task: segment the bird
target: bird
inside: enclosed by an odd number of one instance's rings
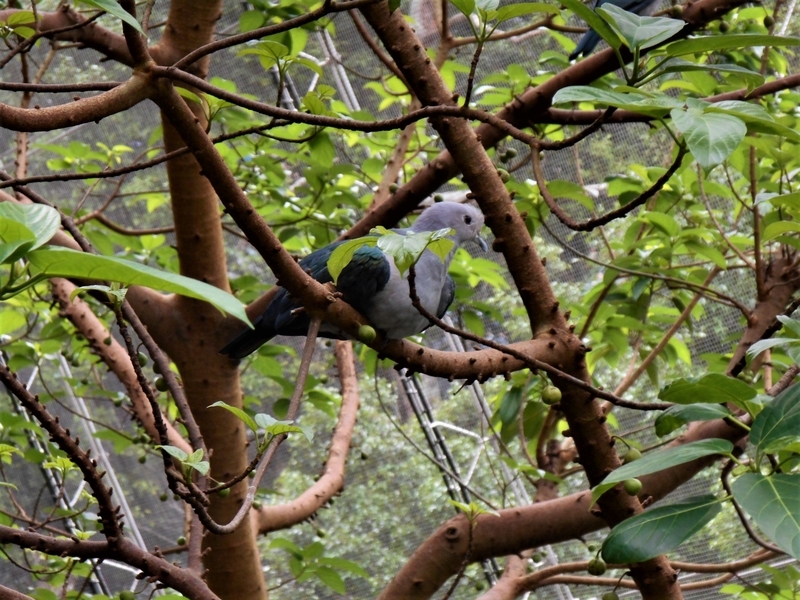
[[[339,275],[336,286],[343,299],[365,317],[388,339],[401,339],[421,332],[431,324],[413,305],[409,295],[408,272],[401,276],[393,260],[376,245],[363,245],[355,251],[351,260]],[[455,243],[444,261],[429,249],[424,251],[415,266],[415,287],[422,306],[429,312],[442,318],[455,296],[455,282],[447,273],[450,262],[457,248],[465,242],[476,242],[485,252],[488,246],[479,233],[485,221],[483,214],[474,206],[453,202],[439,202],[425,209],[408,229],[395,230],[399,234],[427,232],[450,229],[449,239]],[[310,322],[308,315],[284,288],[280,288],[268,307],[254,322],[254,328],[243,331],[219,352],[235,360],[243,359],[276,335],[306,336]],[[334,281],[327,264],[333,251],[345,241],[338,241],[313,252],[299,261],[299,265],[317,281],[324,284]],[[333,326],[322,323],[319,336],[345,340],[348,336]]]
[[[657,0],[598,0],[595,7],[598,8],[608,3],[638,15],[651,16],[658,4]],[[575,49],[569,56],[569,60],[572,61],[581,55],[588,56],[594,49],[601,39],[600,35],[592,29],[588,30],[581,39]]]

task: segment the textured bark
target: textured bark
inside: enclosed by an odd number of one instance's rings
[[[227,338],[226,319],[218,310],[206,303],[180,297],[174,299],[174,315],[170,320],[150,328],[154,337],[176,363],[183,381],[187,398],[211,455],[211,477],[218,481],[226,481],[242,472],[247,465],[247,444],[243,423],[227,410],[206,408],[218,400],[240,408],[242,396],[237,366],[217,352]],[[219,203],[216,193],[193,156],[185,155],[167,163],[177,248],[181,273],[229,291],[225,253],[219,216]],[[206,579],[210,588],[223,599],[266,598],[266,587],[251,521],[247,518],[236,531],[228,536],[206,535],[204,539]],[[217,0],[195,1],[173,0],[163,38],[153,51],[158,61],[173,61],[211,40],[223,4]],[[244,481],[234,486],[227,497],[212,496],[210,513],[216,522],[224,524],[232,519],[244,499],[247,485]],[[167,152],[183,147],[185,142],[167,119],[163,119],[164,139]],[[205,127],[201,110],[195,112],[200,127]],[[194,65],[204,73],[207,59]]]

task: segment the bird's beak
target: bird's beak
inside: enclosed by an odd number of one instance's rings
[[[479,235],[475,237],[475,243],[480,247],[483,252],[488,252],[488,246],[486,241]]]

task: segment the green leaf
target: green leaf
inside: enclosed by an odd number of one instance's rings
[[[35,16],[32,11],[22,10],[9,14],[5,23],[10,27],[34,23],[36,20]]]
[[[618,483],[633,478],[654,473],[707,456],[716,455],[730,455],[734,445],[728,440],[714,438],[690,443],[649,453],[639,459],[624,465],[613,471],[598,485],[592,491],[592,505],[596,502],[599,497]]]
[[[740,380],[717,373],[712,373],[699,378],[681,378],[664,387],[659,393],[658,398],[664,401],[680,404],[711,403],[725,403],[730,402],[743,408],[745,402],[755,397],[756,391],[748,384]]]
[[[670,110],[681,107],[683,103],[676,99],[666,96],[658,96],[652,97],[637,93],[619,92],[587,86],[570,86],[560,90],[554,95],[553,104],[576,102],[589,102],[633,111],[638,113],[655,117],[662,117],[668,114]]]
[[[244,305],[232,295],[206,283],[176,274],[158,270],[148,266],[119,258],[94,255],[63,248],[36,249],[28,254],[28,260],[37,270],[48,277],[60,277],[115,281],[127,286],[139,285],[162,291],[174,293],[208,302],[220,310],[236,317],[252,327],[246,314]]]
[[[603,17],[628,45],[631,49],[638,47],[645,49],[656,45],[672,37],[685,27],[686,23],[682,20],[663,17],[640,16],[625,10],[608,2],[596,10]]]
[[[24,205],[11,202],[1,202],[0,207],[0,238],[6,243],[0,244],[0,262],[7,263],[14,262],[30,251],[39,247],[50,241],[60,227],[60,215],[54,208],[42,205]]]
[[[461,12],[468,17],[474,13],[476,8],[475,0],[450,0],[453,5]]]
[[[392,13],[400,7],[401,1],[402,0],[389,0],[388,5],[390,13]]]
[[[730,115],[741,120],[748,126],[748,130],[787,138],[795,142],[800,142],[800,133],[793,129],[780,124],[769,114],[763,106],[754,103],[739,101],[722,101],[705,106],[705,112],[710,113],[717,112]]]
[[[761,530],[780,548],[796,559],[800,561],[800,473],[789,474],[777,473],[767,476],[757,473],[746,473],[735,480],[731,486],[734,497],[741,507],[750,515]]]
[[[409,233],[405,235],[383,229],[377,228],[382,235],[377,240],[378,247],[385,253],[393,258],[395,265],[402,276],[412,265],[416,263],[426,249],[434,242],[440,242],[437,254],[442,259],[441,251],[446,249],[445,258],[453,246],[453,241],[446,238],[451,232],[450,228],[429,232]]]
[[[241,409],[229,405],[222,401],[218,401],[208,406],[208,408],[219,407],[223,408],[233,414],[243,422],[255,433],[258,429],[258,426],[253,418]]]
[[[174,446],[168,445],[157,445],[156,448],[161,449],[171,456],[172,456],[182,462],[186,461],[188,457],[187,453],[181,449]]]
[[[800,438],[800,385],[795,384],[778,395],[775,399],[768,403],[755,419],[751,428],[750,441],[758,449],[759,453],[771,453]]]
[[[791,221],[784,221],[782,220],[771,223],[764,228],[763,235],[763,241],[769,241],[787,233],[794,232],[800,232],[800,223]]]
[[[760,340],[752,344],[747,350],[746,355],[751,358],[755,357],[765,350],[778,346],[786,345],[786,346],[800,343],[800,340],[793,338],[770,338],[768,339]]]
[[[650,211],[641,216],[642,220],[650,223],[670,237],[675,237],[679,234],[681,227],[673,217],[665,213]]]
[[[344,594],[346,591],[346,587],[344,581],[338,573],[329,567],[321,566],[316,569],[316,576],[327,586],[335,592],[339,594]]]
[[[748,91],[763,84],[765,79],[761,74],[746,68],[733,64],[721,64],[717,63],[711,64],[703,63],[705,64],[696,63],[676,58],[669,61],[666,66],[659,70],[660,75],[671,73],[680,73],[696,71],[706,71],[712,73],[730,73],[742,78],[747,85]]]
[[[620,39],[604,20],[596,13],[588,7],[580,0],[562,0],[562,4],[586,22],[588,26],[596,32],[613,48],[619,48],[621,44]]]
[[[496,14],[496,20],[498,24],[510,19],[538,12],[542,12],[550,14],[558,14],[559,11],[557,6],[553,4],[548,4],[540,2],[531,2],[529,3],[522,3],[506,5],[497,9]]]
[[[657,436],[662,437],[669,434],[688,422],[713,420],[726,417],[732,413],[724,406],[720,404],[711,404],[697,403],[699,404],[679,405],[673,406],[663,412],[656,418],[655,425],[655,431]]]
[[[326,265],[335,285],[338,281],[338,277],[344,269],[351,261],[355,252],[360,248],[364,246],[375,246],[377,243],[377,238],[373,237],[364,237],[344,242],[335,248],[329,257]]]
[[[700,37],[673,42],[666,47],[667,56],[676,56],[722,50],[728,50],[740,48],[749,48],[763,46],[800,46],[800,38],[753,34],[728,34]]]
[[[120,6],[116,0],[78,0],[79,2],[104,11],[118,18],[132,26],[138,31],[144,33],[140,25],[135,18]]]
[[[338,557],[320,557],[317,561],[319,565],[324,565],[342,571],[346,571],[364,578],[369,578],[370,576],[366,570],[358,564],[352,561]]]
[[[609,563],[625,564],[645,561],[678,548],[682,543],[700,530],[719,513],[721,508],[719,499],[712,495],[704,495],[685,499],[677,503],[652,509],[626,520],[614,527],[602,545],[602,558]]]
[[[692,154],[701,166],[705,169],[718,165],[731,155],[741,142],[747,132],[747,128],[741,119],[730,115],[707,113],[698,108],[690,108],[685,110],[675,108],[670,113],[674,124],[682,134]]]

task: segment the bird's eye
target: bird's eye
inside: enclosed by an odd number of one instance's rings
[[[464,217],[464,221],[467,225],[471,224],[472,220],[472,217],[468,215],[465,215]]]

